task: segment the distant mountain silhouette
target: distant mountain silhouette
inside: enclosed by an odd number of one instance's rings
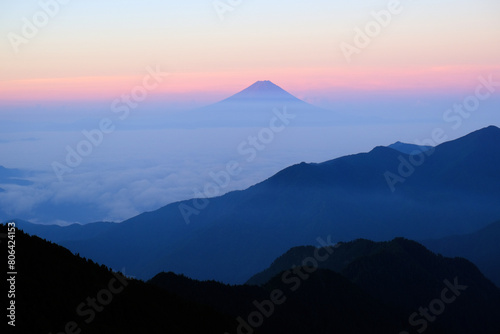
[[[415,333],[422,325],[412,327],[408,320],[414,312],[443,297],[442,290],[448,287],[446,282],[466,287],[452,304],[447,305],[442,313],[431,322],[427,322],[426,333],[496,333],[500,328],[496,318],[500,309],[500,290],[484,277],[474,265],[463,259],[443,258],[432,253],[416,242],[399,238],[388,242],[376,243],[366,240],[358,240],[328,248],[302,247],[293,248],[274,261],[270,268],[253,278],[260,281],[260,286],[229,286],[214,282],[200,282],[168,273],[160,273],[149,282],[192,301],[210,306],[219,311],[244,318],[255,310],[254,300],[260,302],[269,298],[271,291],[278,289],[283,292],[287,299],[283,305],[276,305],[274,315],[266,320],[260,330],[264,333],[399,333],[404,330]],[[310,259],[326,258],[318,262],[320,268],[303,267],[304,263],[311,264]]]
[[[5,193],[8,191],[4,188],[9,185],[26,186],[32,185],[33,182],[25,178],[29,177],[29,173],[25,171],[19,169],[15,169],[7,168],[0,166],[0,193]],[[8,217],[7,212],[9,208],[0,208],[0,223],[4,218]]]
[[[430,146],[423,146],[405,143],[399,141],[395,143],[388,146],[390,148],[392,148],[402,153],[404,153],[409,155],[414,154],[418,154],[422,152],[426,152],[432,149],[434,147]]]
[[[11,184],[25,186],[33,184],[31,181],[25,179],[28,175],[28,173],[19,169],[11,169],[0,166],[0,185],[4,185]]]
[[[318,237],[330,236],[335,240],[347,241],[359,238],[381,241],[400,236],[420,240],[475,232],[500,218],[500,172],[500,129],[492,126],[438,146],[429,154],[420,155],[420,165],[408,167],[409,162],[418,159],[386,147],[377,147],[370,152],[347,156],[318,164],[303,163],[286,168],[270,178],[246,190],[232,192],[205,202],[192,200],[173,203],[153,212],[143,213],[90,238],[70,240],[65,229],[50,238],[76,252],[116,268],[127,267],[135,276],[149,278],[161,271],[168,270],[184,274],[197,279],[214,279],[229,283],[244,283],[255,273],[262,270],[282,253],[296,245],[316,245]],[[396,183],[392,192],[386,178],[388,171],[404,180]],[[189,212],[182,214],[182,209],[191,208]]]
[[[214,112],[224,110],[227,108],[235,108],[232,112],[242,112],[253,108],[257,108],[253,111],[261,111],[262,108],[267,107],[281,107],[286,106],[289,108],[295,109],[295,111],[326,111],[326,110],[313,106],[297,98],[277,85],[269,81],[258,81],[241,91],[227,98],[208,107],[202,108],[202,110]]]
[[[319,125],[323,126],[328,123],[340,125],[355,122],[359,123],[367,120],[347,114],[325,109],[312,105],[294,96],[282,88],[270,81],[258,81],[243,90],[231,96],[216,103],[200,108],[199,108],[178,116],[180,122],[183,117],[188,117],[190,126],[269,126],[269,121],[274,115],[274,110],[287,110],[288,113],[295,116],[290,126],[315,126]]]
[[[424,245],[436,253],[440,253],[446,256],[458,256],[466,258],[476,264],[483,273],[500,288],[500,221],[487,226],[476,232],[464,235],[452,236],[434,240],[429,240],[421,241]]]
[[[248,102],[268,100],[276,100],[280,103],[287,101],[291,103],[305,103],[275,84],[270,81],[266,80],[267,81],[258,81],[253,84],[240,92],[220,102],[222,103],[243,102],[245,103]]]
[[[74,241],[78,240],[91,239],[100,235],[115,227],[116,223],[106,222],[99,222],[82,225],[78,224],[74,224],[67,226],[34,224],[20,219],[13,219],[17,227],[22,230],[29,231],[30,234],[39,236],[49,240],[58,240],[58,242],[65,241]]]

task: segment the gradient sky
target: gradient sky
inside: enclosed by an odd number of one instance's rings
[[[30,19],[41,9],[39,1],[2,0],[0,7],[0,106],[43,101],[112,99],[140,82],[148,66],[159,66],[172,75],[153,93],[166,100],[212,102],[238,91],[258,80],[271,80],[299,97],[312,100],[327,96],[333,92],[372,91],[400,91],[407,93],[465,92],[477,82],[477,76],[499,71],[500,47],[500,2],[496,0],[401,0],[402,13],[392,17],[391,23],[348,63],[339,49],[341,42],[353,43],[355,27],[364,28],[372,19],[369,13],[387,8],[389,1],[333,1],[329,0],[297,1],[244,0],[220,20],[211,0],[170,1],[154,0],[141,1],[137,0],[68,1],[37,34],[15,52],[9,41],[9,33],[22,34],[23,18]]]
[[[344,155],[370,150],[377,145],[388,145],[398,140],[412,143],[428,138],[435,128],[444,128],[449,140],[491,124],[500,125],[499,113],[500,95],[481,102],[480,108],[457,130],[442,119],[445,111],[475,92],[479,76],[500,79],[500,0],[401,0],[402,12],[372,38],[371,43],[347,62],[340,48],[342,43],[353,44],[356,26],[362,29],[373,20],[370,12],[385,10],[391,0],[313,0],[244,0],[221,20],[211,0],[68,0],[16,53],[10,42],[13,34],[22,35],[26,20],[43,19],[40,8],[57,0],[0,0],[0,166],[36,171],[32,186],[1,185],[6,191],[0,194],[0,207],[7,215],[44,223],[90,222],[97,220],[121,221],[141,212],[154,210],[170,202],[193,197],[193,191],[210,181],[209,172],[218,172],[231,160],[239,161],[238,145],[261,129],[240,127],[188,129],[169,124],[174,112],[220,101],[259,80],[270,80],[301,99],[333,111],[353,114],[377,121],[350,125],[326,124],[321,127],[307,128],[295,123],[262,152],[226,190],[242,189],[261,181],[289,165],[303,161],[320,162]],[[57,181],[51,163],[65,161],[68,146],[74,148],[85,138],[81,130],[95,129],[101,119],[110,117],[116,122],[117,129],[61,183]],[[114,100],[141,84],[149,66],[170,73],[126,121],[122,123],[110,108]]]

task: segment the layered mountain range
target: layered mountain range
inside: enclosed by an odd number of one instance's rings
[[[317,164],[302,163],[285,169],[270,178],[243,191],[236,191],[216,198],[191,200],[173,203],[155,211],[144,213],[118,224],[100,223],[72,227],[38,226],[19,223],[22,228],[59,243],[80,254],[115,268],[125,267],[139,278],[149,278],[162,270],[169,270],[198,279],[214,279],[229,283],[244,283],[254,273],[264,269],[275,258],[290,248],[299,245],[316,245],[318,237],[330,237],[338,241],[349,241],[360,237],[378,241],[401,237],[417,240],[446,237],[475,232],[498,220],[500,216],[500,176],[496,167],[500,165],[500,129],[492,126],[477,131],[459,139],[444,143],[419,155],[419,164],[413,165],[415,157],[387,147],[377,147],[370,152],[347,156]]]
[[[497,316],[500,312],[500,222],[500,128],[490,126],[434,147],[398,142],[387,147],[379,146],[370,151],[342,157],[321,163],[301,163],[288,167],[252,187],[213,198],[202,197],[169,204],[157,210],[141,214],[119,223],[103,222],[71,226],[39,225],[15,218],[16,258],[19,275],[16,283],[18,331],[29,333],[39,332],[148,333],[180,332],[185,333],[365,333],[474,333],[499,334]],[[349,122],[353,119],[309,105],[269,81],[259,81],[241,92],[213,105],[190,112],[185,120],[194,126],[236,124],[251,126],[268,123],[274,109],[282,107],[307,125],[323,124],[328,121]],[[0,185],[29,186],[29,173],[0,167]],[[213,183],[228,182],[227,171],[214,174]],[[6,226],[0,225],[0,236],[7,236]],[[109,268],[125,271],[128,277]]]
[[[444,334],[448,333],[465,334],[474,333],[497,334],[500,329],[497,319],[500,309],[500,290],[484,277],[474,265],[465,259],[453,259],[435,255],[416,242],[400,238],[380,243],[360,239],[351,242],[322,247],[296,247],[283,254],[265,271],[254,276],[248,285],[227,285],[213,281],[199,281],[171,273],[160,273],[146,283],[107,268],[59,246],[16,230],[18,273],[16,284],[17,316],[15,329],[17,333],[63,333],[69,331],[99,333],[171,333],[325,333],[420,333]],[[7,234],[7,227],[0,224],[0,234]]]

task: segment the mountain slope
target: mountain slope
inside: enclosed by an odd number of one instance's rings
[[[417,154],[431,150],[434,147],[428,146],[423,146],[405,143],[399,141],[395,143],[388,146],[388,147],[396,150],[402,153],[409,155],[413,154]]]
[[[105,232],[113,229],[116,225],[115,223],[107,222],[99,222],[82,225],[78,224],[74,224],[67,226],[34,224],[20,219],[14,219],[9,221],[14,221],[19,229],[48,240],[59,243],[67,241],[72,241],[90,239],[100,235]]]
[[[344,113],[324,109],[310,104],[297,98],[280,87],[270,81],[257,81],[252,85],[237,93],[219,102],[194,110],[185,114],[188,119],[190,126],[260,126],[268,127],[270,121],[276,114],[276,112],[285,112],[293,116],[289,125],[292,126],[323,126],[328,123],[336,125],[355,122],[359,123],[366,120]]]
[[[476,232],[469,234],[456,236],[452,236],[440,239],[421,241],[424,245],[433,251],[448,256],[458,256],[466,258],[475,263],[484,274],[493,281],[496,285],[500,287],[500,221],[487,226]]]
[[[170,291],[178,293],[184,298],[208,305],[220,311],[244,318],[255,310],[254,301],[269,300],[270,293],[276,289],[284,293],[284,303],[274,305],[274,312],[259,329],[264,333],[328,333],[399,332],[406,330],[412,333],[423,328],[425,322],[427,333],[497,333],[500,327],[495,318],[500,310],[500,291],[478,271],[476,267],[466,260],[445,258],[433,254],[415,242],[399,238],[388,242],[377,243],[366,240],[359,240],[327,248],[299,247],[290,250],[279,258],[268,268],[266,281],[259,286],[229,286],[214,282],[199,282],[166,272],[156,276],[149,282]],[[436,298],[449,298],[455,300],[446,304],[445,309],[432,321],[422,322],[423,316],[416,317],[420,325],[412,326],[408,320],[419,308],[436,303]],[[456,287],[456,297],[451,298],[449,285]],[[315,260],[319,268],[311,267]]]
[[[100,266],[91,261],[74,255],[68,250],[38,238],[29,236],[18,230],[15,235],[16,247],[16,269],[18,273],[15,284],[16,318],[15,333],[58,333],[66,331],[92,333],[199,333],[205,331],[223,333],[227,328],[231,328],[237,324],[231,317],[220,314],[207,307],[183,300],[177,296],[137,280],[126,278],[120,273],[114,273],[104,266]],[[7,258],[5,238],[0,244],[3,258]],[[6,225],[0,225],[0,233],[7,233]],[[9,301],[4,297],[4,303]]]
[[[258,81],[253,84],[245,89],[222,101],[222,103],[243,102],[251,102],[256,100],[260,101],[264,100],[268,100],[287,101],[293,103],[305,103],[298,99],[280,87],[270,81],[266,80],[264,81]]]
[[[447,304],[433,321],[423,322],[423,316],[417,317],[420,326],[427,325],[426,334],[475,333],[495,334],[500,328],[495,317],[500,311],[500,291],[480,274],[472,264],[462,259],[449,259],[434,255],[415,242],[402,239],[381,243],[361,240],[333,247],[329,258],[324,259],[325,254],[330,254],[328,247],[318,256],[315,248],[303,247],[302,259],[295,253],[299,270],[288,267],[262,286],[229,286],[214,282],[201,282],[169,273],[156,275],[148,284],[111,272],[108,268],[71,254],[68,250],[16,230],[17,269],[19,273],[16,283],[16,332],[37,333],[58,333],[68,328],[94,333],[224,333],[251,332],[250,324],[254,324],[255,333],[306,333],[317,334],[337,332],[348,333],[388,333],[406,330],[413,332],[420,327],[409,325],[408,318],[422,306],[434,308],[436,298],[441,298],[448,283],[458,285],[455,300]],[[327,270],[301,266],[308,257],[315,258],[322,264],[336,257],[333,262],[348,262],[340,274]],[[449,299],[453,294],[451,288],[443,295]],[[6,226],[0,225],[0,233],[7,233]],[[349,256],[336,254],[337,251]]]
[[[263,107],[280,107],[285,105],[293,109],[302,109],[312,111],[326,111],[316,107],[315,107],[297,98],[280,87],[270,81],[258,81],[241,91],[213,105],[201,109],[208,111],[224,110],[226,108],[233,108],[233,113],[239,113],[254,108],[254,112],[261,109]]]
[[[342,276],[327,270],[320,270],[311,274],[297,286],[295,281],[291,282],[284,282],[278,277],[263,287],[249,286],[229,286],[214,282],[201,282],[178,276],[171,273],[160,273],[148,282],[171,292],[175,291],[184,298],[212,307],[221,312],[226,312],[235,317],[241,317],[247,325],[252,324],[251,314],[255,315],[255,311],[259,312],[257,305],[265,305],[263,309],[268,311],[261,325],[252,327],[262,333],[350,333],[354,334],[366,332],[375,333],[397,332],[401,327],[403,315],[399,317],[396,309],[384,305]],[[270,305],[271,297],[278,292],[277,303]],[[235,327],[229,332],[238,332]]]
[[[438,146],[432,151],[422,156],[423,163],[404,176],[404,182],[397,182],[392,193],[386,179],[386,172],[397,174],[403,163],[415,159],[390,148],[378,147],[369,152],[344,157],[318,164],[299,164],[285,169],[267,180],[247,189],[204,201],[194,200],[173,203],[153,212],[148,212],[132,218],[92,238],[68,241],[63,235],[57,240],[73,251],[117,268],[126,267],[135,275],[148,279],[160,271],[171,270],[198,279],[214,279],[230,283],[243,283],[254,273],[262,270],[283,252],[296,245],[316,245],[316,238],[331,236],[336,240],[351,240],[359,238],[386,240],[399,236],[420,240],[474,232],[500,217],[500,174],[497,167],[500,163],[500,128],[490,127]]]

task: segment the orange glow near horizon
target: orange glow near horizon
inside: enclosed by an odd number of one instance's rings
[[[282,69],[211,73],[211,72],[172,73],[164,79],[160,85],[149,94],[153,96],[176,100],[187,98],[206,97],[212,95],[217,98],[227,97],[245,88],[257,80],[270,80],[296,96],[303,96],[311,92],[319,94],[337,91],[348,92],[374,92],[395,91],[410,95],[414,93],[456,92],[469,91],[476,86],[479,74],[484,76],[500,73],[500,67],[450,66],[441,67],[401,68],[334,68]],[[142,84],[142,80],[146,73],[142,76],[113,76],[61,78],[28,79],[5,81],[0,81],[0,101],[6,102],[37,101],[59,101],[78,100],[82,101],[103,100],[111,100],[123,94],[128,94],[135,87]]]
[[[210,103],[234,94],[259,80],[269,80],[298,97],[327,97],[353,94],[357,100],[362,93],[432,94],[467,93],[476,86],[477,77],[499,72],[500,42],[498,13],[500,4],[498,0],[457,1],[450,7],[448,2],[406,1],[403,12],[392,18],[390,23],[360,44],[359,32],[375,21],[371,13],[387,8],[387,1],[352,2],[319,1],[313,5],[303,1],[281,2],[257,1],[251,5],[237,7],[223,22],[207,1],[179,2],[152,0],[146,4],[135,1],[74,1],[31,37],[19,45],[8,38],[0,38],[0,104],[45,101],[111,101],[141,85],[148,66],[160,66],[162,71],[171,72],[156,89],[147,95],[163,101]],[[23,33],[23,17],[30,17],[41,8],[38,4],[19,1],[0,7],[7,14],[0,21],[0,29],[4,36]],[[341,46],[346,44],[357,46],[350,56]]]

